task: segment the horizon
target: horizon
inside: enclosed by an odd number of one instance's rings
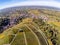
[[[13,0],[9,1],[7,0],[3,1],[4,0],[0,1],[0,9],[9,8],[9,7],[22,6],[37,6],[35,5],[40,6],[46,6],[53,7],[60,8],[60,1],[58,0],[59,1],[53,0],[14,0],[16,1]],[[3,2],[5,3],[2,3]]]

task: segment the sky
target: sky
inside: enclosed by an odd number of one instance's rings
[[[56,7],[60,8],[60,0],[0,0],[0,9],[3,9],[8,7],[19,6],[31,5],[35,6],[33,5],[45,6],[49,6]]]

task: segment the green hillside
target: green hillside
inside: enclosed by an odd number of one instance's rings
[[[0,36],[0,45],[9,45],[7,44],[12,45],[60,45],[60,11],[53,10],[43,9],[26,9],[22,10],[18,9],[20,10],[17,9],[16,10],[9,12],[6,13],[0,14],[1,15],[5,14],[6,16],[1,16],[3,17],[0,16],[1,17],[0,20],[0,33],[1,31]],[[7,14],[8,13],[8,16],[7,15]]]

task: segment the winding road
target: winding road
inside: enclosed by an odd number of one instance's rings
[[[41,30],[36,28],[36,27],[31,24],[27,25],[26,23],[25,25],[32,33],[36,33],[34,35],[38,38],[36,39],[40,42],[38,42],[39,44],[40,45],[49,45],[45,35],[44,34]],[[30,29],[33,27],[35,29]],[[30,25],[30,26],[29,27],[29,25]]]

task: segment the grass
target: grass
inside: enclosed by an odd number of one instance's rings
[[[0,35],[0,39],[3,39],[5,36],[6,35]]]
[[[35,37],[31,32],[26,32],[26,34],[25,32],[26,36],[28,44],[29,45],[39,45],[38,42]]]
[[[9,35],[15,34],[20,28],[22,25],[22,23],[21,23],[17,25],[16,25],[11,28],[7,29],[2,33],[0,35],[0,45],[11,43],[10,42],[11,39]]]
[[[57,29],[60,34],[60,22],[48,21],[48,24],[52,25],[52,26],[56,28],[54,29]]]
[[[59,27],[60,27],[60,22],[50,21],[48,21],[49,24],[53,24]]]
[[[27,44],[30,45],[39,45],[37,40],[35,36],[33,34],[28,28],[24,26],[23,28],[22,28],[25,33],[27,41]]]
[[[37,16],[41,13],[37,10],[29,10],[28,13],[33,14]]]
[[[16,38],[11,45],[25,45],[24,36],[22,32],[21,32],[17,34]]]
[[[7,36],[6,36],[2,39],[0,39],[0,45],[2,45],[6,43],[9,43],[9,40]]]
[[[50,39],[48,39],[49,44],[52,45],[53,45]]]

